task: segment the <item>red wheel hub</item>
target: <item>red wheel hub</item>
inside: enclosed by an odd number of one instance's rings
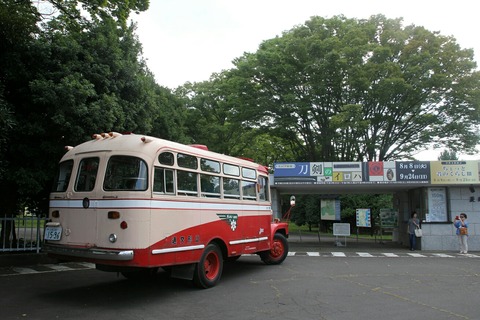
[[[283,243],[280,241],[275,240],[272,247],[271,252],[272,257],[276,258],[281,257],[285,249]]]
[[[207,256],[204,262],[204,268],[206,279],[207,277],[210,281],[216,278],[218,274],[220,264],[218,255],[214,252],[210,252]]]

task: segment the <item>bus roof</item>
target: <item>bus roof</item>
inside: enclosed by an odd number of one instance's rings
[[[112,133],[106,134],[94,134],[92,140],[80,144],[74,147],[65,147],[68,151],[62,159],[62,161],[68,158],[72,158],[76,155],[85,153],[106,151],[133,152],[141,153],[153,157],[161,149],[169,150],[175,152],[182,152],[209,159],[238,165],[246,167],[255,168],[259,171],[268,174],[268,170],[265,166],[255,163],[244,158],[240,158],[209,151],[207,147],[203,145],[186,145],[179,143],[145,135]]]

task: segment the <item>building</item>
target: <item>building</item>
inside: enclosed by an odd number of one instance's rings
[[[393,194],[393,201],[391,210],[397,214],[393,240],[406,245],[408,241],[406,226],[412,212],[416,211],[422,224],[423,235],[419,242],[421,250],[457,251],[458,241],[453,224],[454,218],[462,212],[467,214],[469,223],[469,251],[480,251],[480,161],[448,161],[402,161],[380,162],[301,162],[275,163],[273,175],[271,179],[272,189],[272,205],[275,213],[280,216],[280,195],[320,194],[330,198],[343,194],[356,193],[376,194],[385,193]]]

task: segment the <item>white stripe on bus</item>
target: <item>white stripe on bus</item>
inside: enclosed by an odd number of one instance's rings
[[[260,237],[262,238],[246,239],[242,240],[238,240],[230,241],[229,243],[230,245],[241,244],[254,242],[267,240],[269,238],[267,237]]]
[[[186,251],[193,250],[197,250],[202,249],[206,246],[202,244],[202,245],[189,246],[181,247],[170,248],[162,249],[158,249],[152,250],[152,254],[158,254],[169,253]]]
[[[103,209],[110,208],[123,208],[152,209],[185,209],[208,210],[228,210],[251,211],[270,211],[272,206],[268,205],[236,204],[220,203],[190,202],[170,201],[146,200],[135,199],[133,200],[110,200],[90,200],[90,208],[99,208]],[[83,200],[50,200],[50,208],[83,208]]]

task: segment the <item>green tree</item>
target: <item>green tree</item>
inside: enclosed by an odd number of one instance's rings
[[[187,133],[194,143],[205,144],[212,150],[221,153],[249,158],[257,162],[271,167],[275,161],[293,161],[295,157],[292,150],[293,146],[291,142],[273,134],[269,131],[257,125],[245,107],[245,101],[248,97],[242,87],[242,81],[239,81],[235,74],[228,70],[218,74],[213,74],[209,81],[198,83],[188,83],[176,90],[177,96],[182,99],[187,109]]]
[[[455,151],[449,150],[448,149],[441,152],[438,158],[438,160],[458,160],[458,157]]]
[[[182,97],[187,109],[187,121],[186,125],[188,134],[192,139],[193,143],[204,144],[208,145],[209,149],[221,153],[232,155],[241,155],[242,151],[238,147],[242,141],[242,136],[248,133],[251,129],[248,125],[242,126],[242,108],[238,106],[237,93],[236,88],[227,72],[212,75],[209,81],[197,83],[187,83],[181,89],[177,90],[177,94]]]
[[[1,0],[0,10],[1,63],[0,78],[0,119],[3,135],[0,145],[2,152],[0,159],[0,191],[6,200],[2,205],[2,212],[16,213],[20,206],[27,205],[33,210],[39,208],[42,213],[46,212],[48,194],[57,162],[62,155],[64,145],[75,145],[85,140],[93,133],[104,131],[134,131],[140,133],[161,132],[158,122],[181,123],[182,113],[175,110],[179,103],[177,99],[155,83],[154,78],[142,58],[141,46],[135,34],[135,26],[118,28],[118,18],[102,14],[102,20],[94,19],[90,22],[79,20],[74,25],[82,24],[82,28],[68,28],[70,24],[63,22],[72,17],[64,12],[38,29],[41,16],[29,1],[17,1]],[[179,132],[163,130],[170,139]]]
[[[96,23],[98,23],[106,19],[113,19],[121,28],[126,28],[128,19],[132,11],[137,13],[148,10],[149,4],[149,0],[83,0],[47,0],[41,2],[49,3],[61,15],[56,19],[60,22],[64,23],[67,29],[80,28],[85,23],[89,21]],[[52,12],[47,12],[46,18]]]
[[[159,109],[155,112],[157,113],[151,116],[154,118],[152,130],[148,133],[151,135],[157,137],[182,143],[190,143],[191,141],[187,134],[187,129],[185,124],[187,111],[183,103],[183,100],[166,88],[158,86],[156,90],[156,104]]]
[[[238,83],[243,79],[243,103],[237,106],[248,111],[259,127],[270,128],[270,133],[296,144],[295,150],[301,152],[296,159],[305,161],[372,160],[393,160],[407,157],[431,142],[455,150],[472,151],[479,140],[477,130],[480,119],[479,104],[480,75],[476,68],[472,50],[461,49],[453,37],[447,37],[414,25],[403,27],[401,19],[389,19],[379,15],[364,20],[348,19],[340,15],[330,19],[315,17],[275,38],[263,42],[255,53],[247,53],[235,60],[235,74]]]
[[[372,227],[369,231],[373,234],[375,227],[380,225],[379,217],[380,213],[380,209],[391,208],[393,207],[393,196],[390,194],[376,194],[372,195],[358,194],[352,194],[348,195],[344,195],[340,196],[341,208],[341,217],[342,221],[349,223],[352,227],[356,225],[356,209],[371,209],[371,219]]]

